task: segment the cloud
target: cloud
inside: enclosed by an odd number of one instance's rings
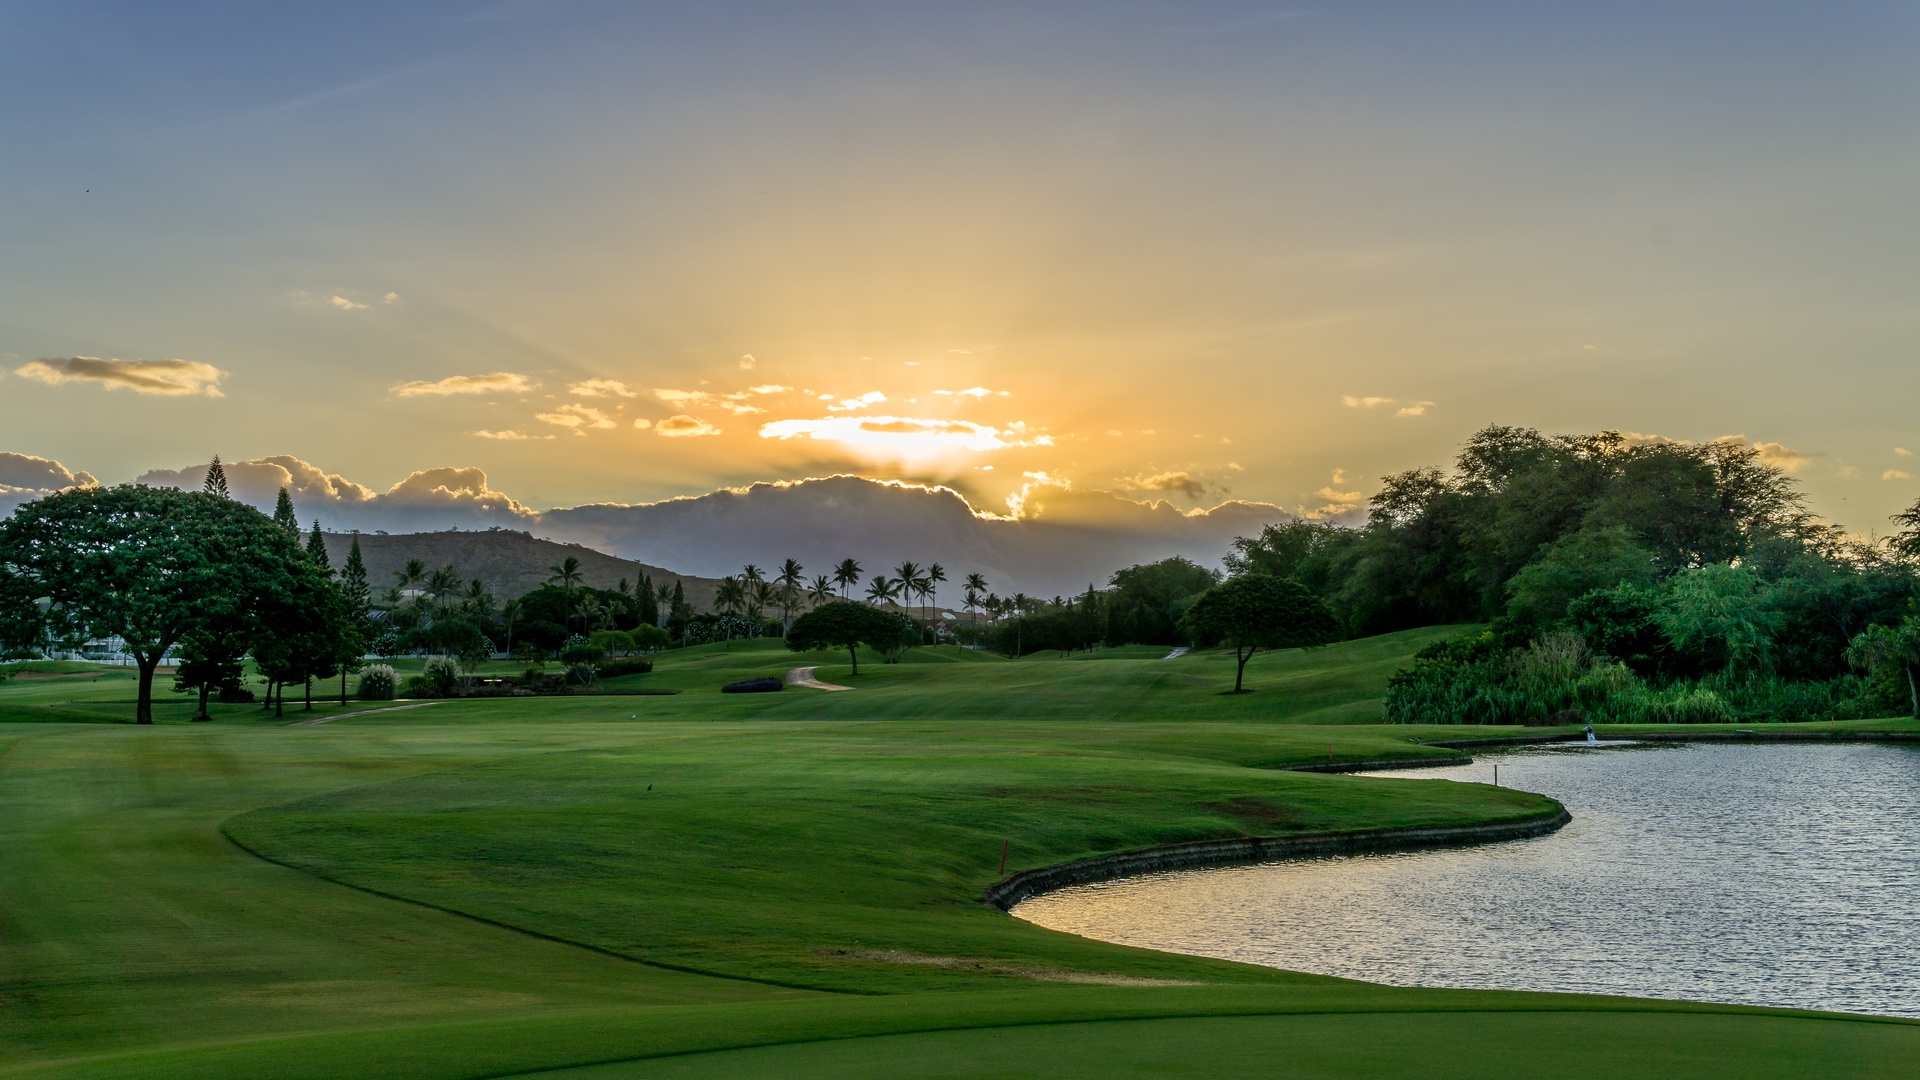
[[[486,439],[505,441],[520,441],[540,439],[554,439],[554,435],[532,435],[514,430],[491,431],[483,429],[472,432],[474,436]]]
[[[72,471],[56,460],[10,452],[0,452],[0,487],[17,490],[56,491],[72,487],[95,486],[98,482],[90,473]]]
[[[1796,473],[1812,462],[1810,456],[1776,442],[1760,442],[1751,444],[1763,463],[1779,468],[1788,473]]]
[[[338,295],[333,295],[329,301],[332,305],[345,311],[363,310],[371,306],[365,303],[356,302]]]
[[[947,396],[968,396],[980,399],[995,395],[996,392],[980,386],[959,390],[933,390],[934,395]],[[1012,395],[1007,391],[998,391],[998,396],[1006,397]]]
[[[499,393],[524,393],[534,386],[526,376],[509,372],[495,372],[481,375],[455,375],[433,382],[416,380],[398,384],[390,389],[398,397],[472,395]]]
[[[757,360],[750,354],[744,354],[739,361],[739,367],[744,370],[753,370],[757,365]]]
[[[1304,506],[1298,508],[1299,516],[1309,520],[1338,520],[1351,524],[1368,501],[1360,491],[1341,491],[1338,487],[1346,482],[1345,469],[1335,467],[1330,476],[1330,484],[1312,493],[1310,497],[1321,501],[1321,505],[1312,507]]]
[[[1398,409],[1395,413],[1395,417],[1416,417],[1425,415],[1427,409],[1436,403],[1430,401],[1419,401]]]
[[[576,396],[589,397],[612,396],[627,398],[634,398],[638,394],[621,381],[601,378],[595,378],[569,384],[568,392]]]
[[[477,468],[444,467],[416,471],[382,493],[288,454],[222,464],[233,498],[270,512],[281,488],[287,489],[303,522],[318,517],[327,530],[382,528],[395,531],[443,529],[453,525],[526,525],[536,514],[506,494],[491,489],[485,472]],[[204,480],[207,464],[193,464],[177,470],[151,470],[136,478],[135,483],[198,491]]]
[[[208,364],[180,359],[148,360],[126,360],[77,356],[64,358],[42,358],[31,361],[16,370],[16,375],[55,386],[71,382],[92,382],[111,390],[126,388],[143,395],[223,397],[218,384],[228,373]]]
[[[698,390],[684,390],[665,388],[655,388],[654,393],[657,398],[665,403],[679,405],[707,403],[714,398],[710,392]]]
[[[1392,404],[1397,400],[1389,397],[1370,396],[1364,397],[1349,395],[1343,395],[1340,400],[1347,408],[1364,409],[1372,409],[1382,405]]]
[[[888,398],[883,393],[876,391],[871,391],[856,397],[841,398],[839,405],[829,405],[828,410],[833,411],[849,411],[867,408],[872,405],[886,402]]]
[[[560,406],[556,411],[535,414],[535,418],[543,422],[572,429],[590,428],[597,429],[611,429],[617,426],[616,422],[597,409],[575,403]]]
[[[632,421],[632,426],[637,429],[645,429],[653,427],[653,423],[650,419],[642,418],[637,418]]]
[[[382,296],[382,301],[387,304],[396,303],[399,299],[399,293],[390,291]]]
[[[717,435],[721,433],[720,429],[706,422],[681,413],[659,422],[655,426],[655,430],[658,435],[669,437],[696,437]]]
[[[759,395],[770,395],[783,393],[791,391],[793,387],[777,384],[765,384],[748,387],[748,393]]]
[[[1888,469],[1882,475],[1882,480],[1905,480],[1912,479],[1912,475],[1905,471],[1897,469]]]
[[[1127,478],[1122,480],[1123,486],[1130,490],[1140,490],[1179,493],[1194,499],[1202,498],[1208,491],[1208,485],[1184,471],[1168,471],[1144,477]]]
[[[1897,446],[1893,448],[1893,452],[1896,456],[1907,457],[1913,456],[1913,452],[1905,448]]]
[[[69,488],[95,486],[98,482],[90,473],[71,470],[55,460],[11,452],[0,452],[0,515],[9,514],[20,505]]]
[[[869,417],[837,417],[777,420],[761,425],[759,437],[784,440],[798,438],[838,442],[890,454],[916,458],[936,456],[958,450],[980,452],[1026,446],[1053,445],[1050,435],[1027,435],[1023,423],[1000,428],[964,421],[909,418],[882,415]]]

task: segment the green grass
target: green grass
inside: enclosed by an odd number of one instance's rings
[[[124,727],[132,683],[123,672],[79,670],[0,685],[0,1076],[483,1077],[578,1067],[585,1076],[1194,1075],[1447,1076],[1911,1075],[1920,1065],[1920,1024],[1582,996],[1397,989],[1114,946],[1041,930],[981,904],[1006,844],[1009,870],[1187,838],[1511,818],[1552,811],[1547,801],[1506,788],[1276,771],[1305,761],[1451,755],[1416,743],[1473,729],[1373,726],[1386,674],[1439,630],[1256,658],[1247,696],[1225,696],[1232,660],[1209,653],[1163,662],[1157,649],[1006,660],[956,649],[920,650],[850,677],[843,656],[795,657],[764,641],[671,652],[635,684],[683,691],[678,696],[467,700],[290,728],[245,705],[216,709],[216,723]],[[724,681],[814,663],[856,692],[720,695]]]

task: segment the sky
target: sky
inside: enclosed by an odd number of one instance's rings
[[[31,491],[83,473],[109,484],[207,461],[286,461],[391,500],[421,489],[526,515],[590,504],[638,504],[839,473],[949,487],[987,514],[1032,515],[1035,491],[1101,493],[1187,513],[1231,505],[1352,519],[1383,474],[1446,460],[1487,423],[1697,439],[1741,435],[1795,473],[1816,511],[1864,533],[1920,495],[1912,403],[1919,397],[1920,9],[1901,4],[1625,3],[610,4],[530,2],[291,5],[65,3],[0,2],[0,445],[0,484]]]

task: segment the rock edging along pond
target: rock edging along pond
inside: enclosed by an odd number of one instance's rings
[[[1211,866],[1487,843],[1536,837],[1553,833],[1572,820],[1567,810],[1556,802],[1553,812],[1515,820],[1484,823],[1311,833],[1284,837],[1242,837],[1136,849],[1019,872],[987,888],[985,902],[1004,911],[1033,896],[1067,886],[1155,872]]]

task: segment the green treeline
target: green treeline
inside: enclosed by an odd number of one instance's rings
[[[1913,636],[1917,575],[1902,546],[1864,543],[1809,515],[1790,477],[1744,441],[1722,440],[1699,445],[1632,441],[1616,433],[1550,437],[1529,429],[1491,426],[1468,441],[1450,474],[1430,467],[1386,477],[1365,526],[1355,529],[1297,521],[1236,542],[1229,569],[1294,577],[1322,596],[1355,636],[1434,623],[1485,622],[1489,631],[1433,647],[1392,682],[1388,719],[1406,722],[1546,723],[1550,721],[1685,722],[1832,719],[1910,708],[1904,641]],[[1894,643],[1870,649],[1860,636]]]

